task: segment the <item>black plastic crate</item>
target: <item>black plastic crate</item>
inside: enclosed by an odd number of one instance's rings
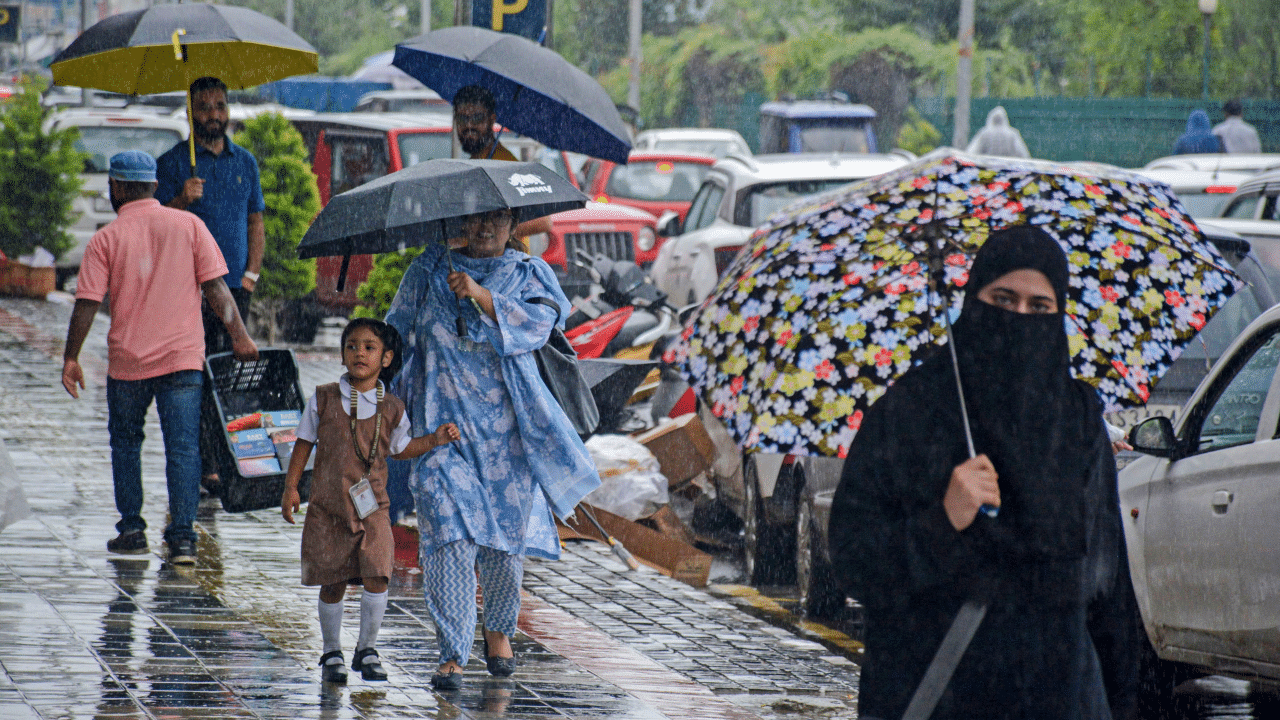
[[[279,507],[285,484],[286,466],[278,473],[244,477],[240,472],[225,425],[232,420],[254,412],[304,410],[306,398],[302,391],[295,357],[291,349],[259,349],[259,360],[240,363],[230,352],[211,355],[206,360],[201,430],[203,446],[212,449],[220,480],[220,500],[225,511],[238,512]],[[309,497],[311,470],[305,470],[299,484],[300,499],[305,502]]]

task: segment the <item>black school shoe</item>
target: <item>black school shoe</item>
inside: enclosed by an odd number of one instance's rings
[[[489,646],[486,637],[484,640],[484,647],[486,666],[489,673],[496,677],[508,677],[514,674],[517,664],[515,657],[506,658],[502,657],[489,655]]]
[[[322,669],[322,682],[329,683],[346,684],[348,677],[347,669],[344,664],[344,657],[342,652],[339,650],[325,653],[321,657],[319,663]],[[329,662],[331,658],[336,658],[337,662]]]
[[[195,565],[197,552],[195,540],[181,539],[172,542],[169,546],[169,562],[176,565]]]
[[[135,554],[147,552],[148,548],[148,543],[144,531],[139,530],[126,533],[122,533],[115,538],[107,541],[107,548],[109,552],[120,554]]]
[[[350,669],[360,671],[363,681],[386,681],[388,676],[381,664],[378,652],[374,648],[356,649]]]
[[[434,689],[442,691],[456,691],[461,689],[463,684],[463,672],[459,670],[449,673],[442,673],[438,672],[434,673],[430,680],[430,684]]]

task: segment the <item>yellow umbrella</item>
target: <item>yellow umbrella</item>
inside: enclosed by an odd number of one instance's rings
[[[136,95],[186,90],[197,77],[218,77],[231,89],[241,89],[296,75],[318,72],[318,55],[313,47],[279,22],[246,8],[198,3],[161,5],[109,17],[92,26],[57,56],[51,66],[54,84]],[[189,145],[193,175],[195,163],[193,116],[188,92]]]

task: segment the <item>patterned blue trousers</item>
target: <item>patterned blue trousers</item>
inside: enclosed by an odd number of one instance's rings
[[[483,591],[485,629],[511,637],[515,634],[520,605],[520,592],[523,575],[523,556],[510,554],[475,544],[472,540],[460,540],[445,545],[420,559],[424,580],[424,598],[435,625],[440,654],[439,665],[452,660],[465,667],[475,640],[477,619],[476,591],[478,570],[479,584]]]

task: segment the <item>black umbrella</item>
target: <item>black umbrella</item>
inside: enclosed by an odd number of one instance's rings
[[[631,147],[630,135],[612,99],[597,81],[556,53],[522,37],[469,26],[439,29],[395,46],[394,64],[451,102],[460,88],[473,84],[488,89],[495,97],[497,121],[504,126],[556,149],[577,152],[619,163],[626,163]]]
[[[377,179],[332,198],[307,231],[297,250],[301,258],[389,252],[461,235],[460,219],[467,215],[507,208],[517,209],[519,222],[585,206],[587,197],[561,177],[540,164],[488,160],[440,159],[427,161]]]

